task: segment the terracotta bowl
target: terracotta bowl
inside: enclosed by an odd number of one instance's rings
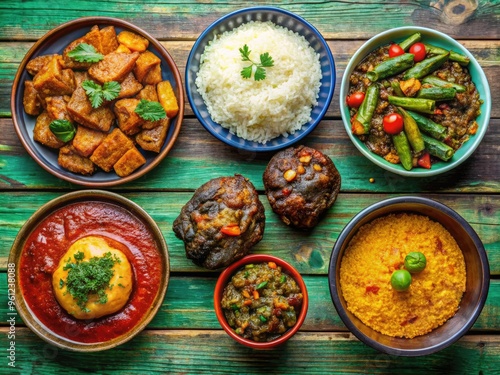
[[[163,45],[145,31],[130,23],[119,19],[107,17],[84,17],[65,23],[51,30],[37,41],[31,48],[21,62],[13,82],[11,98],[11,111],[15,129],[22,144],[31,157],[44,169],[55,176],[67,181],[80,185],[97,188],[114,186],[135,180],[155,168],[167,155],[176,141],[184,115],[184,90],[180,74],[175,62]],[[61,54],[65,47],[72,41],[86,34],[95,25],[104,26],[114,26],[117,33],[124,30],[131,31],[148,39],[150,43],[148,49],[161,59],[162,73],[162,79],[170,81],[176,95],[179,106],[179,112],[176,117],[172,118],[166,139],[159,153],[140,150],[146,160],[145,164],[126,177],[120,177],[114,171],[107,173],[101,170],[98,171],[91,176],[85,176],[70,172],[60,167],[57,161],[58,154],[57,150],[51,149],[33,140],[33,130],[36,118],[25,113],[23,105],[24,82],[32,78],[26,70],[26,65],[31,59],[41,55],[52,54]]]
[[[329,267],[329,283],[331,296],[336,309],[342,320],[349,330],[359,339],[373,348],[388,354],[402,356],[419,356],[434,353],[451,345],[462,337],[472,326],[480,314],[487,298],[490,279],[489,264],[484,247],[479,237],[465,219],[448,207],[440,203],[430,199],[419,197],[403,197],[389,199],[373,204],[360,212],[350,221],[340,234],[333,249]],[[439,223],[453,236],[463,253],[466,266],[466,290],[463,296],[456,314],[442,325],[427,334],[410,339],[391,337],[380,333],[366,325],[347,309],[340,282],[340,267],[343,255],[351,240],[361,226],[370,222],[379,217],[394,213],[403,212],[423,215]]]
[[[411,177],[428,177],[444,173],[463,163],[478,147],[486,133],[489,122],[491,110],[491,96],[488,81],[483,70],[473,55],[461,44],[446,34],[429,28],[408,26],[388,30],[374,36],[361,46],[351,58],[345,70],[341,84],[340,93],[340,110],[345,129],[355,147],[369,160],[380,167],[395,174]],[[470,61],[467,67],[481,99],[485,102],[480,107],[481,113],[476,120],[478,124],[478,131],[456,151],[453,157],[448,162],[440,161],[433,163],[431,169],[415,168],[409,171],[403,168],[401,164],[394,164],[387,161],[382,157],[371,152],[365,144],[357,136],[352,133],[350,110],[346,103],[346,99],[350,86],[349,78],[356,66],[371,52],[381,46],[390,44],[392,42],[398,43],[417,32],[421,33],[423,42],[460,53],[468,57]]]
[[[306,286],[300,274],[295,268],[285,261],[279,258],[270,255],[262,254],[252,254],[245,257],[227,267],[220,275],[216,283],[214,295],[214,306],[217,318],[222,327],[230,337],[241,344],[254,349],[271,349],[284,343],[292,337],[300,328],[306,317],[308,308],[308,296]],[[243,337],[235,333],[233,329],[228,323],[225,317],[221,304],[221,302],[224,290],[231,278],[238,270],[248,264],[255,263],[266,263],[273,262],[282,268],[283,272],[293,277],[301,290],[303,295],[303,302],[295,325],[273,341],[265,342],[257,342]]]
[[[89,190],[69,193],[49,201],[37,210],[27,221],[19,232],[11,249],[8,262],[15,266],[15,298],[17,311],[25,324],[36,334],[45,341],[58,347],[72,351],[85,352],[101,351],[113,348],[130,340],[145,328],[153,318],[163,302],[168,286],[170,271],[168,248],[160,229],[154,221],[140,206],[117,194],[98,190]],[[118,211],[127,213],[127,229],[134,223],[132,228],[141,228],[141,238],[147,240],[155,250],[156,270],[147,265],[148,271],[155,272],[158,288],[156,292],[134,317],[132,322],[128,328],[119,327],[119,333],[108,339],[93,339],[93,333],[100,334],[93,327],[100,326],[106,331],[114,329],[111,325],[113,320],[124,319],[138,306],[135,301],[141,300],[138,290],[144,295],[147,282],[139,282],[139,274],[145,274],[144,267],[140,262],[147,263],[148,257],[141,246],[133,246],[128,257],[132,265],[134,278],[132,291],[126,305],[116,313],[100,318],[88,320],[78,320],[65,313],[56,300],[53,287],[48,288],[45,300],[51,300],[50,315],[59,317],[49,323],[37,300],[36,302],[25,296],[28,286],[27,278],[36,278],[38,285],[49,285],[47,280],[53,276],[39,278],[40,272],[33,272],[29,269],[43,269],[47,267],[55,268],[59,261],[47,251],[39,265],[29,268],[26,263],[23,270],[23,260],[36,252],[26,246],[32,243],[31,234],[41,226],[47,227],[43,223],[58,211],[75,204],[93,205],[105,203],[109,213],[112,206]],[[64,221],[64,230],[55,242],[74,243],[74,240],[79,239],[81,227],[68,221]],[[109,237],[116,241],[121,241],[122,236],[107,231],[99,219],[94,219],[95,225],[92,230],[92,234]],[[55,221],[50,224],[51,228],[62,227]],[[85,217],[89,216],[90,209],[83,211]],[[22,277],[23,272],[30,272],[29,276]],[[84,329],[92,333],[81,333]],[[54,229],[48,229],[42,236]],[[131,242],[122,242],[129,246]],[[107,220],[110,214],[106,213]],[[39,235],[35,235],[38,241]]]

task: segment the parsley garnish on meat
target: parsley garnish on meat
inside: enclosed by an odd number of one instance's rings
[[[69,120],[57,119],[59,120],[54,120],[49,124],[49,128],[52,133],[60,140],[64,142],[68,142],[73,139],[76,133],[75,127]]]
[[[70,259],[63,269],[68,270],[68,275],[66,281],[67,291],[71,294],[82,311],[89,312],[86,306],[90,295],[97,294],[99,298],[99,303],[103,304],[107,302],[107,298],[106,289],[111,289],[109,283],[114,273],[113,267],[115,263],[120,262],[116,255],[113,257],[110,252],[105,253],[102,257],[92,257],[87,261],[83,261],[84,256],[84,252],[77,252],[74,256],[75,262],[71,264]],[[62,279],[59,286],[64,285],[64,281]]]
[[[274,62],[271,56],[266,52],[260,55],[260,62],[255,62],[250,59],[250,52],[249,48],[246,44],[241,48],[239,50],[242,57],[242,61],[248,61],[252,64],[242,69],[240,73],[242,77],[247,79],[251,77],[254,72],[254,80],[258,81],[266,79],[266,70],[263,68],[274,66]]]
[[[87,96],[89,99],[93,108],[97,108],[101,106],[104,100],[110,101],[118,97],[121,87],[119,83],[114,81],[105,82],[102,86],[95,82],[91,80],[87,80],[82,82],[82,86],[86,92]]]
[[[135,109],[135,113],[136,113],[143,119],[147,121],[157,121],[166,117],[166,113],[162,105],[158,102],[141,99]]]
[[[68,57],[78,62],[83,62],[94,63],[98,62],[104,58],[104,56],[96,50],[93,46],[86,43],[81,43],[72,50],[67,53]]]

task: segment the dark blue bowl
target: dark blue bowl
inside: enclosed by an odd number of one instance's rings
[[[259,6],[241,9],[228,14],[211,24],[200,36],[195,43],[188,57],[185,78],[187,98],[196,116],[205,129],[218,139],[237,148],[252,151],[271,151],[281,149],[289,146],[303,138],[311,132],[323,118],[331,102],[334,92],[336,76],[334,60],[330,50],[325,40],[316,28],[302,18],[288,11],[279,8]],[[246,140],[231,133],[220,125],[212,120],[203,99],[197,90],[195,82],[200,64],[200,58],[209,42],[222,33],[238,27],[250,21],[260,21],[265,22],[270,21],[277,25],[288,28],[302,36],[308,41],[313,49],[319,54],[322,73],[321,85],[317,105],[312,109],[311,120],[293,134],[274,138],[264,144]]]

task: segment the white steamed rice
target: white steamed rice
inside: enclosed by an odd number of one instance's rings
[[[213,120],[234,134],[247,140],[264,143],[278,136],[292,134],[309,121],[312,107],[316,105],[322,77],[319,55],[314,51],[305,38],[294,32],[271,22],[252,21],[221,35],[208,44],[200,60],[200,68],[195,82]],[[251,60],[258,61],[260,54],[268,52],[274,61],[274,66],[266,69],[266,79],[256,82],[252,76],[249,80],[242,78],[240,71],[251,63],[242,61],[239,51],[246,43],[249,47]]]

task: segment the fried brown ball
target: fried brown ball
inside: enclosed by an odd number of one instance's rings
[[[275,154],[270,161],[263,175],[263,180],[267,197],[274,212],[278,215],[284,223],[301,229],[309,229],[317,225],[323,213],[333,205],[340,190],[341,182],[341,177],[334,164],[330,158],[319,151],[305,146],[288,148]]]
[[[186,256],[198,265],[210,269],[215,269],[227,266],[247,254],[251,248],[262,239],[265,225],[265,215],[264,208],[252,183],[240,174],[233,177],[222,177],[213,179],[204,184],[196,190],[193,196],[182,209],[180,214],[173,223],[173,230],[177,237],[183,240],[185,244]]]

